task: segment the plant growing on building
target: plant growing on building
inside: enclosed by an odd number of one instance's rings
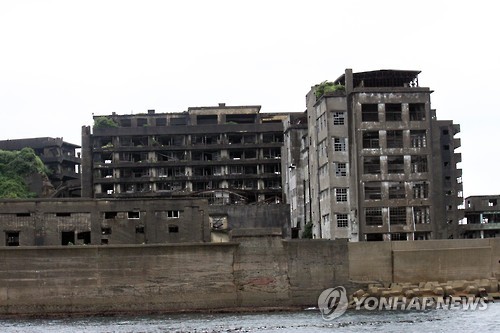
[[[93,128],[95,129],[104,128],[114,128],[119,127],[117,123],[112,119],[108,117],[98,117],[94,119],[94,124]]]
[[[305,239],[312,239],[312,232],[313,226],[312,222],[309,222],[305,224],[303,233],[302,234],[302,238]]]
[[[319,98],[326,93],[328,93],[338,91],[345,91],[345,87],[343,85],[334,83],[329,81],[324,81],[317,85],[316,86],[315,95],[317,99]]]

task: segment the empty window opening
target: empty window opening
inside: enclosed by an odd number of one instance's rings
[[[170,118],[170,125],[173,126],[180,126],[187,125],[187,121],[186,117],[172,117],[174,118]]]
[[[338,177],[343,177],[347,176],[347,163],[343,163],[337,162],[335,164],[335,176]]]
[[[60,213],[55,213],[55,216],[60,217],[70,217],[71,215],[71,213],[65,212],[58,212]]]
[[[158,145],[163,146],[183,146],[185,142],[185,140],[184,136],[180,135],[175,135],[173,136],[160,136],[156,137],[156,141]]]
[[[143,226],[136,226],[135,231],[136,234],[144,234],[145,232],[145,227]]]
[[[428,172],[427,157],[428,156],[411,156],[411,170],[413,173],[417,173]]]
[[[6,246],[19,246],[19,236],[20,232],[18,231],[7,231],[5,232]]]
[[[399,130],[388,130],[387,133],[387,148],[403,148],[403,131]]]
[[[431,239],[431,237],[430,232],[415,232],[414,235],[414,240],[427,240]]]
[[[488,205],[489,207],[493,207],[497,205],[497,199],[489,199],[488,201]]]
[[[256,123],[256,114],[227,114],[226,117],[226,123],[231,124],[241,124]]]
[[[219,135],[218,134],[214,134],[212,135],[192,135],[191,139],[191,143],[194,145],[211,145],[220,143]]]
[[[390,223],[391,225],[402,224],[406,224],[406,207],[390,207],[389,210],[389,217]]]
[[[336,202],[347,202],[348,200],[348,189],[346,188],[336,188],[335,190],[336,198]]]
[[[362,104],[362,121],[365,122],[370,122],[368,121],[377,122],[379,121],[378,110],[378,104]]]
[[[369,233],[371,234],[366,234],[365,237],[366,241],[382,241],[384,240],[383,235],[382,233]]]
[[[449,130],[445,129],[446,130],[442,130],[442,134],[445,135],[449,135]]]
[[[425,104],[423,103],[410,103],[409,105],[409,109],[410,121],[424,121],[425,119]]]
[[[363,134],[363,148],[368,148],[366,149],[375,148],[380,148],[379,133],[378,131],[364,131]]]
[[[387,158],[388,172],[390,174],[400,174],[404,173],[404,156],[388,156]]]
[[[104,235],[111,235],[112,233],[112,229],[109,227],[102,227],[101,230],[101,234]]]
[[[107,195],[113,195],[114,193],[114,185],[112,184],[101,184],[101,188],[102,192],[103,193]]]
[[[404,199],[406,195],[405,187],[403,182],[389,182],[388,185],[388,191],[389,199]]]
[[[155,121],[156,126],[166,126],[166,118],[156,118]]]
[[[428,198],[429,190],[429,186],[427,182],[418,182],[413,184],[413,197],[416,199],[423,199]]]
[[[140,217],[140,212],[138,211],[129,211],[127,215],[128,219],[139,219]]]
[[[430,208],[425,206],[421,206],[423,207],[413,207],[413,212],[414,220],[415,224],[426,224],[430,223]]]
[[[279,133],[264,133],[262,138],[262,142],[265,143],[282,143],[283,141],[283,134]]]
[[[91,232],[89,231],[84,231],[86,232],[81,232],[77,233],[77,240],[79,240],[82,244],[87,245],[91,243]]]
[[[364,173],[367,174],[380,174],[381,170],[380,163],[380,158],[377,156],[374,157],[366,156],[363,159],[363,165]]]
[[[348,222],[348,214],[336,214],[337,227],[340,228],[347,228],[349,223]]]
[[[333,125],[344,125],[345,123],[345,112],[333,112]]]
[[[105,245],[109,244],[109,240],[107,239],[101,239],[101,245]]]
[[[16,216],[19,217],[30,217],[31,215],[31,213],[16,213]]]
[[[148,123],[147,118],[137,118],[137,127],[149,126],[148,125]]]
[[[271,158],[277,159],[281,158],[281,149],[279,148],[271,148],[267,149],[263,149],[263,158],[266,159],[273,159]]]
[[[61,245],[74,245],[75,243],[75,232],[73,231],[62,231],[61,234]]]
[[[424,130],[411,130],[410,133],[410,137],[411,147],[414,148],[423,148],[427,147],[426,136],[426,131]]]
[[[402,119],[402,110],[401,105],[399,102],[398,104],[392,103],[387,103],[389,104],[385,104],[385,109],[386,121],[401,121]]]
[[[365,219],[366,225],[374,226],[375,225],[383,225],[383,223],[382,208],[378,207],[374,207],[370,208],[365,208]]]
[[[126,119],[121,119],[120,122],[120,126],[123,127],[131,127],[131,119],[129,118],[124,118]]]
[[[169,225],[168,228],[168,232],[171,233],[178,233],[179,231],[179,227],[176,225]]]
[[[167,217],[170,218],[179,218],[180,216],[180,211],[178,210],[168,210],[167,213]]]
[[[368,182],[370,183],[365,183],[364,188],[365,200],[379,200],[382,198],[381,189],[381,183],[377,182]]]
[[[114,219],[116,218],[118,213],[116,212],[104,212],[104,218],[107,219]]]
[[[338,151],[338,152],[347,150],[347,138],[342,137],[340,138],[333,138],[334,144],[334,151]]]
[[[264,173],[269,174],[273,174],[277,175],[281,174],[281,164],[265,164],[264,163],[263,168]],[[252,168],[251,170],[253,171],[257,171],[256,170]],[[245,172],[247,168],[248,167],[245,167]],[[245,173],[246,175],[246,172]]]
[[[218,120],[217,115],[197,115],[197,124],[200,125],[214,125],[218,123]]]
[[[443,145],[443,149],[446,151],[450,150],[450,146],[448,145]]]

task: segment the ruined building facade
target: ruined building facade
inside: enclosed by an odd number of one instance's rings
[[[459,238],[493,238],[500,237],[500,195],[486,195],[482,196],[470,196],[465,199],[465,218],[464,223],[459,225]]]
[[[438,121],[430,102],[431,89],[418,85],[418,71],[383,70],[358,73],[348,70],[333,83],[342,89],[316,96],[317,85],[306,95],[307,131],[290,126],[290,131],[295,132],[294,148],[287,148],[285,155],[295,156],[294,167],[287,170],[287,177],[293,179],[299,177],[303,180],[302,192],[290,191],[286,193],[287,202],[294,202],[302,206],[299,215],[292,215],[292,228],[304,230],[305,224],[312,223],[312,238],[338,239],[342,238],[355,241],[410,240],[439,239],[456,237],[458,222],[463,214],[461,208],[463,198],[460,169],[456,165],[462,157],[453,150],[460,146],[460,140],[453,136],[459,132],[459,126],[449,121]],[[297,189],[300,182],[292,181]]]
[[[9,140],[4,140],[0,141],[0,150],[20,150],[26,147],[32,148],[49,170],[48,178],[54,187],[55,191],[52,195],[54,197],[80,197],[80,180],[81,172],[80,168],[81,162],[80,155],[76,151],[81,146],[64,141],[63,138],[42,137],[38,138],[33,138]]]

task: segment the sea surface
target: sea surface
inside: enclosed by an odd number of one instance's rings
[[[196,314],[175,314],[147,316],[107,317],[91,317],[56,319],[0,319],[0,332],[4,333],[19,332],[25,333],[46,332],[85,332],[92,333],[97,332],[152,333],[175,332],[215,333],[224,332],[238,333],[243,332],[278,332],[282,333],[299,332],[475,332],[500,332],[500,303],[489,303],[486,310],[440,310],[410,311],[395,311],[387,310],[381,311],[349,310],[342,316],[332,321],[323,320],[318,310],[311,310],[298,312],[242,313]]]

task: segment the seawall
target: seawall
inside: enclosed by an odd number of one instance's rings
[[[280,229],[233,230],[231,243],[217,243],[162,245],[72,246],[62,247],[0,247],[0,315],[49,315],[143,313],[175,311],[192,311],[288,308],[315,305],[321,290],[342,284],[352,291],[361,284],[376,281],[392,282],[459,279],[499,277],[500,241],[493,239],[477,240],[374,243],[348,243],[344,241],[314,240],[282,240]]]

